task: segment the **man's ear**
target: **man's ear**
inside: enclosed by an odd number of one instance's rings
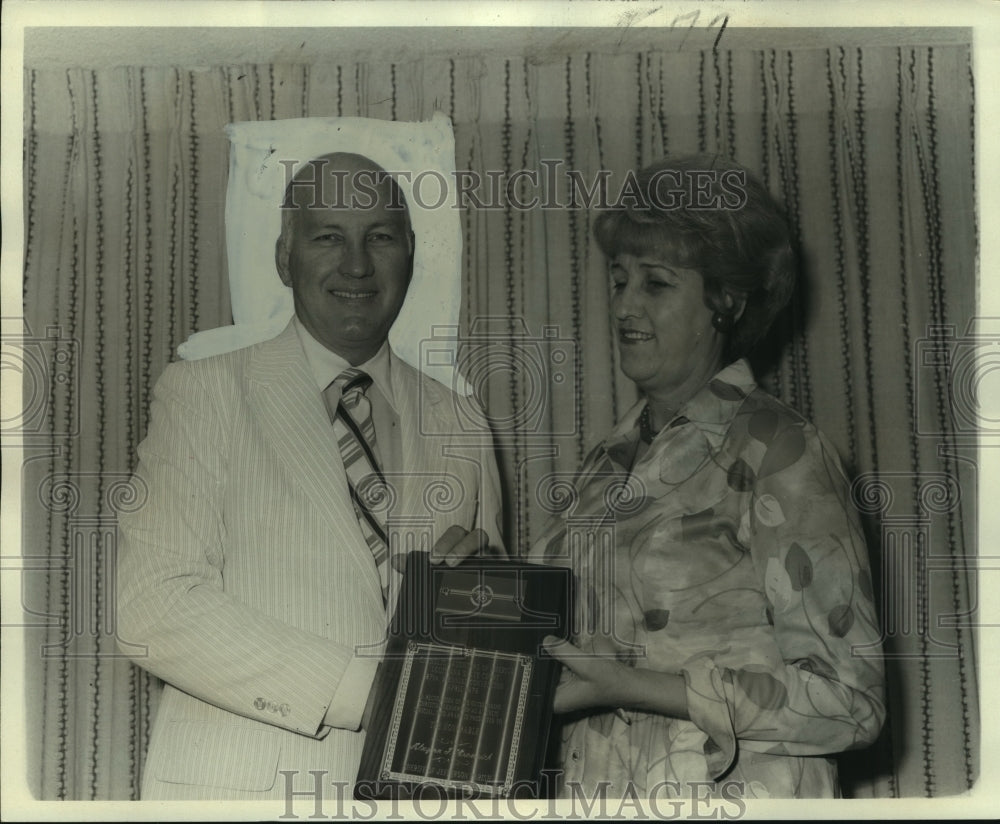
[[[291,286],[291,278],[289,268],[289,251],[285,243],[284,235],[280,235],[276,241],[275,248],[275,263],[280,279],[285,286]]]

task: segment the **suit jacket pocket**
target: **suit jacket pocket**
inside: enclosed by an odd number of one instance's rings
[[[188,785],[209,786],[248,791],[268,791],[274,785],[281,748],[279,734],[263,726],[225,725],[191,721],[168,721],[159,745],[162,757],[155,769],[155,777],[164,782]]]

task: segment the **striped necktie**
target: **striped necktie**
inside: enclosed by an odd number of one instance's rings
[[[371,415],[371,404],[365,393],[373,379],[361,370],[350,368],[339,375],[324,393],[342,457],[350,493],[363,534],[374,557],[379,572],[384,604],[388,602],[389,575],[388,552],[389,542],[385,526],[367,502],[386,493],[385,481],[375,455],[375,430]]]

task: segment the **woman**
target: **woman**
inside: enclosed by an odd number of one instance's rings
[[[566,666],[554,707],[568,716],[561,757],[566,782],[580,782],[577,792],[685,798],[704,795],[707,780],[718,797],[811,797],[840,795],[832,754],[872,743],[884,719],[883,673],[866,549],[839,460],[822,435],[795,411],[757,388],[745,357],[764,334],[792,291],[795,269],[787,225],[765,188],[738,165],[712,156],[660,161],[636,175],[647,202],[604,212],[595,223],[596,240],[610,263],[612,316],[622,369],[644,396],[585,461],[574,482],[573,506],[534,549],[535,557],[572,566],[577,579],[578,613],[573,643],[551,644],[548,650]]]

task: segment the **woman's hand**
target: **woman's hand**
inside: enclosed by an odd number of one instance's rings
[[[591,708],[619,708],[650,712],[672,717],[688,719],[686,684],[682,676],[626,666],[614,658],[586,652],[569,642],[548,635],[544,640],[545,650],[564,666],[564,674],[557,688],[554,701],[554,712],[562,713]]]
[[[563,676],[555,692],[554,707],[557,714],[595,707],[620,707],[617,693],[622,681],[627,678],[630,668],[623,665],[613,658],[587,653],[571,643],[548,636],[544,642],[546,651],[564,666]]]

